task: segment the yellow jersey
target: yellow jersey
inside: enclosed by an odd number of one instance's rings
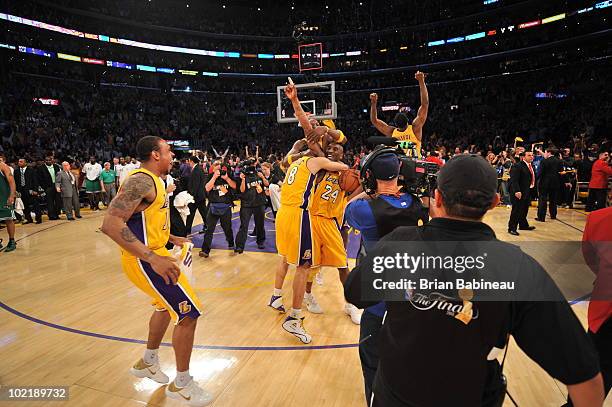
[[[408,125],[406,129],[403,132],[396,128],[393,130],[392,137],[397,139],[401,141],[409,141],[415,144],[416,148],[417,155],[420,159],[421,155],[421,142],[416,136],[413,130],[412,125]],[[407,155],[412,154],[407,151],[406,151]]]
[[[140,212],[134,213],[127,222],[127,226],[138,239],[149,248],[154,251],[165,247],[169,239],[170,233],[170,218],[169,203],[164,184],[160,178],[151,172],[143,168],[140,168],[130,172],[130,176],[134,174],[141,173],[147,174],[153,179],[156,190],[156,195],[155,199],[147,208]],[[133,257],[129,252],[122,250],[123,256]]]
[[[290,207],[294,207],[304,209],[309,209],[311,204],[311,197],[315,179],[315,175],[311,173],[307,166],[307,161],[312,157],[302,157],[291,164],[287,170],[286,175],[281,188],[281,196],[280,198],[281,206]]]
[[[339,186],[339,182],[340,172],[326,172],[321,182],[316,185],[312,201],[310,212],[313,215],[319,216],[331,219],[335,218],[341,222],[343,218],[345,209],[348,201],[345,191],[341,190]]]

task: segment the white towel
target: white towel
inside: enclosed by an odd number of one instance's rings
[[[276,184],[270,184],[269,188],[271,201],[272,205],[274,211],[278,211],[280,207],[280,187]]]
[[[192,255],[193,243],[189,242],[190,243],[185,243],[182,247],[174,246],[170,253],[172,257],[176,259],[179,266],[180,272],[186,276],[188,281],[192,286],[194,283],[194,279],[192,267],[192,262],[193,258]]]
[[[25,215],[24,214],[24,212],[23,212],[25,208],[23,202],[21,198],[16,198],[14,204],[16,214],[17,213],[21,216]]]
[[[174,200],[174,205],[177,209],[181,216],[183,222],[185,222],[190,213],[189,209],[188,204],[195,202],[193,196],[188,193],[187,191],[183,191],[177,195]]]

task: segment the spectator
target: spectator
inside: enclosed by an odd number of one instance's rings
[[[585,211],[590,212],[596,210],[601,209],[606,207],[609,177],[612,177],[612,168],[609,163],[610,159],[610,155],[608,151],[603,150],[599,152],[598,160],[593,163],[591,179],[589,183],[589,194]]]
[[[80,211],[79,193],[77,185],[77,180],[71,170],[70,164],[65,161],[62,164],[62,171],[57,172],[55,179],[56,179],[55,184],[57,193],[60,194],[63,204],[64,211],[68,220],[74,220],[73,211],[74,211],[76,218],[81,218]]]
[[[60,171],[60,167],[54,163],[54,158],[49,155],[45,157],[44,164],[37,167],[38,171],[38,184],[45,195],[46,199],[47,213],[49,220],[58,220],[60,211],[62,206],[60,195],[57,192],[55,185],[56,179],[55,181],[56,174]]]
[[[116,194],[116,180],[117,176],[115,171],[111,169],[111,165],[110,162],[105,162],[103,171],[100,173],[100,177],[102,192],[104,195],[104,205],[108,206]]]

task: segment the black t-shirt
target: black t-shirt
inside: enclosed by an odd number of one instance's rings
[[[275,173],[271,173],[271,176],[265,179],[267,179],[269,183],[270,184],[278,184],[283,182],[284,180],[284,172],[283,174],[281,169],[281,172],[282,176],[280,177]]]
[[[385,383],[379,391],[390,391],[394,398],[401,401],[396,405],[415,407],[444,406],[479,406],[484,392],[488,369],[487,357],[494,347],[503,348],[505,335],[509,332],[523,351],[553,377],[566,384],[575,384],[593,378],[599,370],[597,354],[583,328],[566,301],[548,302],[539,301],[521,302],[502,301],[473,302],[474,311],[479,315],[467,324],[460,322],[445,306],[417,307],[410,301],[388,301],[387,314],[380,336],[380,379]],[[492,229],[483,223],[435,218],[419,229],[423,241],[494,241],[502,245],[511,245],[497,241]],[[370,306],[372,302],[361,300],[361,282],[368,272],[368,263],[365,259],[353,271],[345,284],[345,294],[347,301],[361,307]],[[385,245],[389,242],[421,240],[414,237],[416,228],[399,227],[383,238],[367,257],[383,254]],[[546,285],[554,284],[539,264],[524,252],[522,258],[517,255],[514,263],[521,273],[540,274]]]
[[[283,181],[285,177],[285,173],[282,169],[280,164],[277,162],[275,162],[272,167],[271,175],[276,176],[276,179],[280,180],[281,183]]]
[[[262,179],[256,175],[246,175],[245,181],[245,191],[240,194],[241,206],[246,207],[252,207],[261,206],[265,205],[267,201],[267,197],[265,194],[264,184]],[[240,186],[242,182],[242,179],[239,179],[240,185],[237,186],[240,191]]]
[[[232,204],[233,200],[233,191],[228,182],[219,176],[215,181],[213,188],[208,192],[208,196],[209,202],[214,203],[223,203]],[[213,175],[210,175],[209,181],[211,179]]]

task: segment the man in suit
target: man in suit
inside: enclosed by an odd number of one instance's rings
[[[73,209],[77,218],[81,218],[80,211],[79,192],[78,190],[76,177],[72,174],[70,164],[65,161],[62,164],[62,170],[56,174],[56,179],[55,184],[57,193],[61,195],[64,210],[68,220],[76,220],[73,216]]]
[[[535,185],[535,173],[531,163],[533,160],[533,152],[529,151],[524,151],[519,154],[521,160],[511,168],[510,172],[509,189],[512,207],[511,213],[508,225],[508,232],[513,235],[518,236],[517,226],[522,230],[532,230],[536,228],[529,225],[527,219],[528,211]]]
[[[60,194],[58,194],[55,185],[55,177],[58,172],[60,172],[60,167],[54,163],[54,158],[51,156],[46,156],[43,164],[38,167],[38,183],[46,195],[47,203],[47,213],[50,220],[58,220],[62,204]]]
[[[29,167],[26,159],[21,157],[18,161],[18,167],[14,174],[18,194],[19,193],[24,205],[24,216],[27,221],[23,224],[33,223],[31,212],[35,212],[35,219],[37,224],[42,223],[42,216],[38,202],[38,178],[36,172],[35,167]]]
[[[205,223],[207,211],[205,185],[207,181],[207,177],[201,165],[198,157],[192,156],[189,160],[189,164],[192,168],[191,174],[188,181],[187,188],[189,194],[193,196],[195,202],[188,205],[190,212],[186,221],[186,227],[188,234],[191,233],[191,230],[195,216],[196,208],[199,212],[204,222],[204,229],[206,229],[206,223]]]
[[[534,220],[541,222],[545,221],[547,206],[549,202],[550,219],[556,219],[557,211],[557,202],[562,181],[561,173],[563,170],[563,163],[558,157],[559,152],[557,148],[552,147],[547,149],[544,155],[544,159],[540,166],[540,174],[538,187],[539,195],[537,216]]]

